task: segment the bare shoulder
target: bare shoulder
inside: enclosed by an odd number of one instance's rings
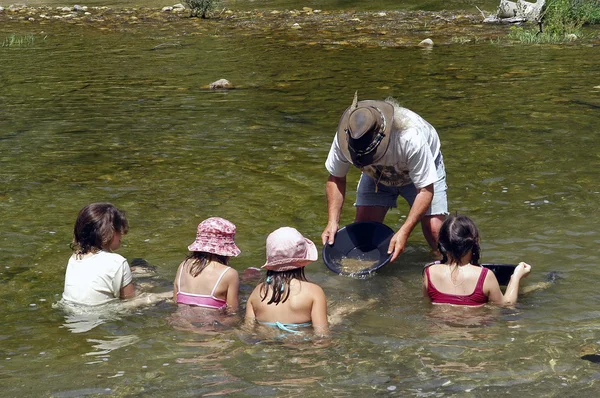
[[[185,260],[181,262],[178,267],[176,274],[176,276],[180,274],[182,272],[183,272],[185,261]]]
[[[432,264],[430,264],[424,267],[423,271],[423,275],[425,279],[426,278],[428,272],[430,275],[434,275],[436,276],[441,274],[445,271],[445,267],[449,267],[446,264],[436,263]]]
[[[315,294],[319,294],[324,295],[324,291],[323,290],[320,286],[316,284],[311,282],[303,281],[302,284],[302,286],[306,288],[310,293]]]
[[[263,283],[259,283],[254,289],[250,295],[248,299],[249,300],[256,297],[260,294],[261,289],[263,285]]]
[[[225,274],[224,277],[229,280],[238,280],[239,278],[239,272],[235,269],[231,267],[230,268]]]
[[[485,279],[486,283],[489,279],[489,281],[495,281],[497,284],[497,279],[493,271],[489,269],[487,269],[487,273]],[[487,268],[482,267],[482,272],[486,272],[484,270]]]
[[[259,283],[250,294],[248,297],[247,301],[247,305],[251,305],[255,307],[259,307],[261,300],[261,289],[263,285],[262,283]]]
[[[495,275],[494,272],[488,269],[484,282],[484,288],[489,289],[495,287],[499,287],[499,284]],[[487,268],[483,268],[481,272],[485,272],[484,270]]]

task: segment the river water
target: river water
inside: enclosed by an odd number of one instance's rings
[[[593,396],[599,394],[600,365],[580,359],[599,350],[598,229],[600,146],[598,139],[600,96],[600,52],[583,42],[564,46],[523,46],[491,41],[451,42],[427,50],[416,46],[322,45],[289,40],[267,34],[183,34],[171,25],[151,25],[119,30],[90,29],[72,24],[30,25],[16,22],[0,26],[0,39],[14,31],[35,34],[34,44],[0,48],[0,301],[0,386],[3,396],[307,396],[542,396]],[[406,253],[369,280],[356,280],[332,274],[320,260],[306,268],[308,278],[324,288],[331,312],[343,307],[356,308],[333,327],[332,342],[324,345],[310,341],[262,340],[235,328],[193,332],[174,329],[167,321],[175,307],[168,303],[96,319],[75,319],[52,306],[61,295],[74,220],[80,208],[91,202],[110,201],[127,212],[131,228],[119,252],[130,260],[142,258],[158,269],[150,281],[154,291],[170,290],[175,273],[199,222],[210,216],[222,216],[237,224],[241,254],[231,265],[239,271],[264,264],[265,236],[282,225],[295,227],[318,244],[326,221],[324,162],[342,111],[349,105],[356,89],[361,99],[393,97],[431,122],[440,134],[448,176],[450,211],[471,215],[481,228],[484,262],[511,263],[526,261],[534,266],[522,289],[537,288],[521,295],[516,308],[483,308],[475,311],[434,309],[421,295],[421,269],[431,256],[419,229],[411,235]],[[233,91],[210,91],[205,85],[225,77],[238,87]],[[385,220],[396,230],[408,210],[402,202]],[[353,191],[349,191],[341,224],[353,221]],[[240,296],[243,304],[256,281],[243,280]],[[358,171],[349,174],[349,188],[357,182]]]

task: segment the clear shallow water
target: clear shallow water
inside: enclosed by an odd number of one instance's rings
[[[355,10],[359,11],[374,10],[427,10],[431,11],[446,10],[470,10],[475,12],[477,7],[490,11],[495,11],[500,3],[489,0],[449,0],[444,1],[436,0],[431,1],[415,0],[373,0],[369,1],[353,0],[306,0],[302,2],[291,0],[222,0],[219,5],[219,9],[223,7],[236,10],[270,10],[275,9],[286,10],[301,9],[305,7],[324,10]],[[126,7],[162,7],[184,2],[165,0],[110,0],[106,1],[100,0],[87,0],[80,4],[90,6]],[[63,0],[17,0],[6,2],[6,6],[13,4],[25,4],[29,6],[72,6],[72,4]]]
[[[208,35],[181,36],[169,25],[161,31],[143,28],[115,33],[57,25],[45,28],[46,39],[26,48],[0,48],[0,220],[0,294],[3,329],[0,333],[0,385],[5,396],[180,396],[225,395],[320,396],[407,395],[414,396],[491,395],[597,395],[598,365],[579,359],[598,350],[598,223],[595,215],[600,199],[596,176],[600,160],[598,139],[598,52],[587,46],[517,47],[486,43],[437,46],[433,49],[308,46],[269,38]],[[406,253],[372,279],[361,281],[334,276],[320,261],[307,267],[308,278],[324,287],[331,308],[369,306],[344,317],[328,347],[305,342],[263,342],[236,329],[192,332],[173,329],[166,321],[175,309],[169,303],[109,317],[88,332],[72,328],[74,320],[52,306],[61,293],[73,222],[79,209],[90,201],[110,201],[127,211],[132,228],[119,252],[130,260],[141,257],[157,267],[156,290],[167,290],[201,219],[215,215],[229,219],[238,225],[238,243],[244,253],[231,264],[239,271],[264,264],[264,241],[268,233],[283,225],[292,225],[317,242],[327,219],[323,191],[326,174],[323,164],[339,118],[358,88],[360,98],[382,98],[391,95],[429,120],[440,132],[447,169],[451,210],[469,214],[479,223],[483,238],[483,259],[487,262],[530,262],[534,268],[523,287],[545,282],[551,271],[560,275],[555,283],[522,296],[516,309],[445,310],[432,307],[421,298],[420,273],[430,254],[419,231],[413,233]],[[223,76],[240,88],[213,92],[202,88]],[[395,229],[408,208],[402,203],[385,221]],[[353,192],[349,192],[341,223],[351,223]],[[182,46],[151,51],[157,44],[175,40]],[[242,300],[247,297],[255,281],[242,284]],[[5,25],[0,33],[14,32],[16,25]],[[349,187],[354,185],[359,173],[352,172]]]

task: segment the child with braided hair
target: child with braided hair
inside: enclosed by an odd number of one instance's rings
[[[515,269],[504,294],[501,290],[495,275],[486,268],[480,266],[480,242],[478,229],[472,219],[464,215],[457,215],[446,218],[440,230],[438,247],[443,257],[441,262],[428,265],[424,270],[423,281],[423,293],[435,304],[446,304],[470,306],[479,306],[489,302],[504,305],[516,303],[521,279],[527,276],[531,270],[531,266],[523,262],[519,263]]]

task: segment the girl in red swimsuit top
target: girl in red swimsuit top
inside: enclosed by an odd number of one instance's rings
[[[479,265],[480,255],[480,246],[479,233],[474,221],[464,215],[449,216],[444,222],[440,230],[438,247],[443,257],[441,262],[428,265],[425,269],[423,277],[423,287],[424,295],[429,298],[433,304],[446,304],[472,306],[479,306],[489,302],[502,305],[516,303],[518,295],[520,280],[529,274],[531,266],[523,262],[518,264],[503,295],[494,273]]]

